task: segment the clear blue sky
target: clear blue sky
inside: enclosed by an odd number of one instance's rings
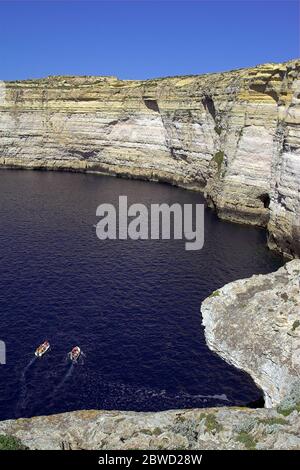
[[[299,56],[299,2],[295,0],[276,1],[270,0],[229,1],[225,0],[163,1],[138,0],[130,1],[0,1],[0,79],[21,79],[63,74],[98,75],[114,75],[124,79],[137,79],[180,74],[194,74],[227,70],[272,61],[285,61]]]

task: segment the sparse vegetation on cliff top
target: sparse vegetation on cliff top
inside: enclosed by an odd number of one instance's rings
[[[26,450],[26,448],[18,438],[8,435],[0,435],[0,450]]]

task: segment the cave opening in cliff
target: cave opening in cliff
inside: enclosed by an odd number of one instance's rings
[[[216,118],[216,111],[215,107],[214,102],[211,96],[205,96],[205,97],[202,101],[203,105],[210,114],[214,121]]]
[[[160,112],[159,107],[157,101],[158,100],[150,99],[144,99],[144,103],[148,109],[149,109],[155,112]]]
[[[268,193],[264,193],[260,195],[259,198],[262,201],[264,208],[269,208],[270,202],[270,197]]]

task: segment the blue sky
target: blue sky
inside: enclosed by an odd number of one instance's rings
[[[143,0],[129,1],[6,1],[0,0],[0,79],[9,80],[66,74],[93,75],[114,75],[124,79],[136,79],[183,74],[194,74],[227,70],[273,61],[285,61],[299,56],[299,2],[295,0],[275,1],[246,0],[174,1],[170,0],[158,1]]]

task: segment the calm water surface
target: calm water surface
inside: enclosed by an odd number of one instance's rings
[[[257,273],[267,273],[279,267],[283,260],[265,247],[265,233],[259,229],[222,222],[208,209],[205,214],[205,248],[199,252],[185,251],[183,241],[99,241],[95,234],[96,208],[102,202],[117,204],[119,195],[128,195],[128,203],[141,202],[148,206],[152,203],[203,203],[202,195],[165,185],[90,175],[62,173],[0,170],[0,339],[7,343],[7,365],[0,365],[0,419],[45,414],[80,409],[160,410],[172,408],[203,407],[216,405],[245,404],[259,398],[261,393],[248,376],[228,365],[208,349],[205,343],[199,308],[202,300],[225,283]],[[66,361],[66,353],[77,343],[86,355],[83,363],[73,366]],[[34,360],[34,349],[47,338],[53,347],[41,360]]]

